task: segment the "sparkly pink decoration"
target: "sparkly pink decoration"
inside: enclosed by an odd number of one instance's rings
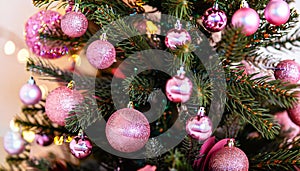
[[[6,133],[3,140],[4,146],[5,151],[11,155],[15,155],[19,154],[23,152],[25,148],[25,142],[22,137],[20,133],[18,132],[10,131]]]
[[[87,58],[90,64],[99,69],[105,69],[111,66],[116,60],[116,52],[114,47],[110,42],[103,40],[97,40],[93,42],[88,46],[86,53]]]
[[[28,105],[32,105],[36,104],[40,101],[42,97],[42,93],[40,89],[35,83],[34,79],[31,77],[28,82],[28,83],[22,86],[19,93],[20,100],[21,100],[23,104]]]
[[[83,14],[80,12],[76,12],[72,11],[64,15],[61,20],[61,28],[64,33],[70,37],[79,37],[83,35],[86,31],[88,27],[88,21],[84,14]]]
[[[186,124],[186,130],[189,135],[193,138],[197,140],[202,141],[208,139],[212,134],[212,123],[209,117],[205,116],[196,116],[189,119]]]
[[[300,93],[297,94],[298,98],[298,102],[294,104],[293,108],[287,110],[288,114],[290,118],[296,125],[300,126]]]
[[[232,17],[232,25],[238,27],[243,27],[243,33],[247,36],[249,36],[255,33],[259,27],[260,23],[260,19],[258,14],[254,9],[246,7],[242,8],[241,8],[234,13]]]
[[[221,10],[216,6],[208,9],[207,9],[202,17],[202,23],[203,25],[207,30],[212,32],[216,32],[220,31],[224,29],[227,23],[227,17],[224,11]]]
[[[178,46],[182,46],[190,42],[191,42],[191,38],[189,33],[184,29],[179,29],[175,28],[170,30],[166,33],[165,44],[168,48],[169,48],[173,50],[177,48]]]
[[[49,10],[42,10],[35,14],[29,18],[25,25],[25,35],[26,33],[25,40],[27,45],[32,52],[37,55],[41,57],[52,59],[54,58],[58,58],[68,53],[68,48],[61,41],[57,41],[47,40],[46,38],[42,38],[40,37],[40,33],[44,34],[45,35],[50,35],[57,34],[61,31],[60,26],[61,15],[57,12]]]
[[[92,143],[87,136],[77,136],[73,138],[69,145],[70,150],[73,155],[77,158],[79,159],[83,159],[89,156],[92,152]]]
[[[48,146],[52,144],[54,140],[54,139],[53,135],[49,134],[51,135],[48,135],[44,133],[40,134],[36,134],[35,136],[35,139],[36,143],[42,146]]]
[[[270,0],[270,1],[266,7],[264,13],[265,17],[268,22],[277,26],[278,26],[285,23],[289,20],[290,14],[290,9],[288,3],[282,0]]]
[[[146,117],[140,112],[134,109],[130,108],[124,108],[117,111],[111,115],[107,122],[106,127],[106,136],[108,141],[113,148],[119,151],[127,153],[134,152],[139,150],[144,147],[148,140],[150,135],[150,126],[148,121]]]
[[[300,79],[300,65],[296,62],[293,60],[283,60],[278,63],[274,72],[274,74],[275,78],[283,81],[284,82],[289,82],[293,84],[298,82]]]
[[[59,87],[50,92],[47,98],[46,97],[45,110],[47,115],[52,122],[56,123],[61,126],[65,126],[65,120],[68,116],[70,111],[74,108],[74,106],[82,102],[83,101],[83,97],[81,93],[75,90],[71,90],[71,89],[64,86],[63,87]]]

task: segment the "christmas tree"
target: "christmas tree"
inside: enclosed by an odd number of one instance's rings
[[[157,170],[190,170],[213,171],[228,170],[233,171],[256,170],[299,170],[300,166],[299,132],[300,120],[297,85],[300,78],[300,65],[291,59],[281,60],[260,49],[272,47],[280,51],[291,50],[299,45],[300,33],[292,31],[298,23],[298,15],[295,9],[290,7],[291,0],[241,0],[237,1],[213,0],[116,0],[112,1],[98,0],[32,0],[34,6],[42,9],[27,20],[25,26],[25,42],[33,55],[27,60],[26,69],[33,74],[20,90],[20,98],[24,105],[21,113],[11,120],[11,130],[4,136],[4,148],[8,152],[7,161],[8,166],[3,166],[0,170],[140,170],[148,171]],[[61,151],[75,159],[61,158],[54,151],[46,157],[31,157],[33,144],[43,146],[55,145]],[[46,98],[42,100],[42,93],[38,85],[39,79],[57,82],[61,85],[48,93]],[[53,65],[54,59],[69,57],[73,62],[72,68],[66,70]]]

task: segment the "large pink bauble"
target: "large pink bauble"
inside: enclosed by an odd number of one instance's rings
[[[51,35],[61,32],[60,23],[61,19],[61,15],[57,12],[49,10],[42,10],[30,17],[27,21],[25,25],[25,40],[27,45],[32,52],[37,55],[41,57],[47,58],[49,59],[58,58],[64,55],[68,54],[68,47],[62,42],[57,40],[55,41],[45,39],[47,38],[42,38],[40,37],[40,33]]]
[[[243,33],[247,36],[254,34],[258,29],[260,24],[260,19],[258,14],[254,9],[250,8],[241,8],[235,12],[232,17],[232,21],[231,22],[233,26],[238,27],[243,27]]]
[[[79,159],[83,159],[89,156],[92,152],[92,143],[88,137],[87,136],[81,137],[82,136],[77,136],[73,138],[69,145],[70,150],[72,154],[73,155],[77,158]]]
[[[296,62],[293,60],[283,60],[278,63],[274,72],[274,75],[276,79],[281,80],[285,82],[289,82],[293,84],[298,82],[300,79],[300,65]]]
[[[176,28],[169,30],[166,34],[165,41],[165,45],[169,48],[173,50],[177,48],[178,46],[182,46],[190,42],[191,42],[191,37],[189,33],[184,29],[174,29]]]
[[[271,0],[266,7],[264,11],[264,13],[265,17],[268,22],[277,26],[278,26],[285,23],[289,20],[290,14],[290,8],[287,2],[286,2],[282,0]]]
[[[290,116],[291,121],[295,123],[296,125],[300,126],[300,94],[297,94],[298,99],[297,104],[296,102],[292,108],[287,110],[288,114],[289,118]]]
[[[83,96],[79,91],[73,90],[70,89],[64,86],[63,87],[59,87],[50,92],[47,98],[46,97],[45,110],[48,117],[52,122],[56,123],[61,126],[65,126],[65,120],[69,115],[69,113],[75,106],[83,101]]]
[[[208,9],[207,9],[202,17],[202,23],[205,28],[209,31],[213,32],[217,32],[223,30],[225,27],[227,23],[227,17],[224,11],[217,9],[213,7]]]
[[[178,103],[183,103],[187,102],[190,98],[192,91],[192,87],[193,87],[192,83],[189,78],[185,77],[182,78],[180,77],[175,76],[173,77],[167,81],[166,88],[166,94],[168,99],[173,102]]]
[[[105,69],[111,66],[116,60],[116,52],[114,47],[110,42],[103,40],[97,40],[93,42],[88,46],[86,53],[87,58],[90,64],[99,69]]]
[[[84,14],[80,13],[82,12],[77,12],[71,11],[63,16],[61,20],[61,28],[64,33],[70,37],[79,37],[85,34],[86,31],[88,27],[88,21]]]
[[[20,100],[21,100],[23,104],[28,105],[32,105],[36,104],[40,101],[42,97],[42,93],[39,87],[35,84],[32,84],[28,83],[24,85],[23,85],[20,90],[19,93]]]
[[[208,139],[212,134],[212,123],[209,117],[205,116],[195,116],[186,121],[186,130],[188,134],[189,135],[193,138],[197,140],[202,141]]]
[[[134,109],[130,108],[124,108],[117,111],[111,115],[107,122],[106,127],[106,136],[108,141],[113,148],[121,152],[129,153],[137,151],[144,147],[148,140],[150,135],[150,126],[148,121],[146,117],[140,112]]]
[[[25,148],[25,142],[22,136],[19,132],[10,131],[6,133],[3,140],[4,146],[5,151],[11,155],[14,155],[19,154],[23,152]]]

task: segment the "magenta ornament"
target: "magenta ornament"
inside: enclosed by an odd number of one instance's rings
[[[27,21],[25,25],[25,40],[27,45],[32,52],[38,56],[45,58],[52,59],[61,57],[64,55],[68,54],[68,48],[64,43],[64,42],[57,40],[47,40],[46,38],[42,38],[39,34],[48,35],[56,35],[60,34],[61,30],[60,26],[61,16],[58,12],[53,11],[49,10],[42,10],[30,17]]]
[[[293,84],[297,83],[300,79],[300,65],[296,62],[293,60],[282,60],[284,61],[280,61],[277,65],[274,72],[274,75],[276,79],[281,80],[284,82],[289,82]]]
[[[22,153],[25,149],[25,141],[22,137],[21,133],[20,132],[10,131],[6,133],[3,140],[4,148],[7,153],[11,155],[16,155]]]
[[[270,1],[267,5],[264,11],[264,15],[267,21],[271,24],[278,26],[285,23],[289,20],[290,16],[290,8],[287,2],[286,2],[282,0],[270,0]]]
[[[22,86],[19,92],[19,97],[23,104],[28,105],[32,105],[36,104],[40,101],[42,97],[42,93],[39,87],[35,83],[35,81],[32,76],[28,81],[28,83]]]
[[[69,115],[69,113],[75,106],[83,101],[83,96],[79,91],[73,90],[65,86],[63,86],[57,88],[50,92],[46,99],[45,108],[46,113],[48,117],[52,122],[56,123],[61,126],[65,126],[65,120]]]
[[[68,13],[67,13],[62,17],[61,22],[61,28],[64,33],[70,37],[74,38],[77,37],[84,35],[88,27],[88,21],[84,14],[80,13],[82,12],[76,12],[72,11]]]
[[[87,49],[86,54],[88,60],[91,65],[98,69],[105,69],[109,67],[115,62],[116,62],[116,52],[114,46],[109,42],[105,40],[96,40],[89,45]]]
[[[208,31],[213,32],[218,32],[224,29],[227,23],[227,17],[224,11],[220,10],[216,4],[214,7],[207,9],[202,17],[202,23],[203,25]]]
[[[146,117],[140,112],[134,109],[130,108],[125,108],[118,110],[111,115],[107,122],[106,127],[106,136],[109,143],[115,150],[126,153],[134,152],[139,150],[144,147],[148,140],[150,135],[150,126],[148,121]]]
[[[54,136],[51,134],[47,135],[49,134],[42,133],[40,134],[36,134],[35,137],[35,142],[40,145],[43,146],[48,146],[52,144],[54,140]]]
[[[288,115],[292,122],[299,126],[300,126],[300,93],[297,94],[298,99],[297,103],[295,103],[293,107],[287,110]]]
[[[83,159],[88,157],[92,152],[92,143],[90,139],[86,136],[75,136],[72,140],[69,145],[70,150],[73,156],[74,156],[79,159]]]

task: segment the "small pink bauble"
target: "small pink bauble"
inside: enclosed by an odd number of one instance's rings
[[[73,155],[77,158],[79,159],[83,159],[89,156],[92,152],[92,143],[88,137],[87,136],[81,137],[82,136],[77,136],[73,138],[69,145],[70,150],[72,154]]]
[[[283,60],[278,63],[274,72],[274,75],[276,79],[281,80],[284,82],[289,82],[293,84],[298,82],[300,79],[300,65],[296,62],[293,60]]]
[[[35,137],[35,142],[40,145],[43,146],[48,146],[52,144],[54,140],[53,134],[52,136],[50,133],[50,135],[43,133],[41,134],[36,134]]]
[[[48,117],[52,122],[56,123],[61,126],[65,126],[65,120],[69,115],[69,113],[75,106],[83,101],[83,96],[79,91],[73,90],[65,86],[61,87],[59,87],[50,92],[47,98],[46,97],[45,110]]]
[[[165,41],[165,45],[169,48],[173,50],[177,48],[178,46],[182,46],[190,42],[191,42],[191,37],[189,33],[184,29],[174,29],[176,28],[169,30],[166,34]]]
[[[25,142],[22,136],[19,132],[10,131],[6,133],[3,140],[4,148],[7,153],[11,155],[15,155],[19,154],[23,152],[25,148]]]
[[[188,134],[189,135],[193,138],[197,140],[202,141],[208,139],[212,134],[212,123],[209,117],[205,116],[195,116],[186,121],[186,130]]]
[[[192,87],[193,87],[192,83],[189,78],[185,77],[186,76],[182,77],[175,76],[173,77],[167,81],[166,88],[166,94],[168,99],[173,102],[178,103],[183,103],[187,102],[190,98],[192,91]]]
[[[221,10],[213,7],[208,9],[207,9],[202,17],[202,23],[205,28],[209,31],[213,32],[217,32],[223,30],[225,27],[227,23],[227,17],[224,11]]]
[[[123,152],[128,153],[137,151],[144,147],[148,140],[150,135],[150,125],[146,117],[140,112],[134,109],[130,108],[124,108],[119,110],[118,110],[111,115],[107,122],[106,127],[106,136],[109,143],[114,149]]]
[[[82,12],[78,12],[70,11],[72,12],[67,13],[62,17],[61,22],[61,28],[64,33],[70,37],[79,37],[85,34],[86,31],[88,27],[88,21],[84,14],[80,13]]]
[[[289,20],[290,14],[290,9],[288,3],[282,0],[270,0],[270,1],[266,7],[264,11],[264,13],[265,17],[268,22],[277,26],[278,26],[285,23]]]
[[[22,86],[19,92],[19,97],[23,104],[28,105],[32,105],[36,104],[40,101],[42,97],[42,93],[39,87],[35,84],[34,80],[32,80],[30,79],[28,83]]]
[[[86,53],[87,58],[90,64],[99,69],[105,69],[111,66],[116,60],[116,52],[114,46],[109,42],[105,40],[97,40],[93,42],[88,46]]]
[[[249,36],[253,34],[258,30],[260,23],[260,19],[258,14],[254,9],[250,8],[241,8],[235,12],[232,17],[232,25],[236,27],[242,27],[243,29],[243,33],[247,36]]]
[[[292,122],[299,126],[300,126],[300,94],[297,94],[298,99],[297,104],[296,102],[292,108],[287,110],[289,118],[290,118]]]
[[[42,38],[40,35],[41,33],[47,35],[54,35],[60,32],[61,32],[60,23],[61,19],[61,15],[57,12],[49,10],[42,10],[30,17],[27,21],[25,25],[25,40],[27,45],[32,52],[37,55],[44,58],[52,59],[61,57],[64,55],[68,54],[68,48],[64,43],[64,42],[57,40],[49,40],[46,38]]]

